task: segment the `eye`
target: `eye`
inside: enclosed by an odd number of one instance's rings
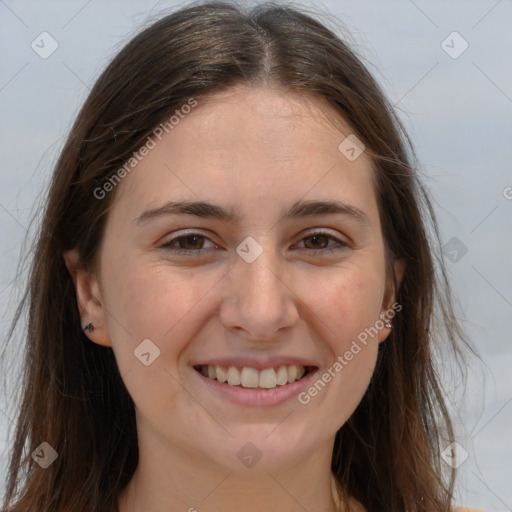
[[[323,232],[315,232],[306,237],[302,239],[300,243],[304,242],[305,248],[309,250],[314,250],[315,252],[328,253],[343,250],[349,245],[327,233]],[[336,244],[329,246],[329,242],[333,242],[332,241]]]
[[[204,245],[205,241],[209,241],[213,246],[214,248],[218,247],[205,236],[199,233],[192,232],[181,236],[175,237],[161,245],[160,247],[178,254],[190,254],[194,253],[194,255],[202,254],[205,250]]]
[[[205,242],[210,242],[213,246],[209,248],[219,248],[214,243],[205,236],[199,233],[193,232],[175,237],[162,244],[161,248],[172,252],[176,254],[196,255],[202,255],[208,248],[204,248]],[[304,243],[305,250],[311,250],[317,253],[330,253],[342,250],[348,247],[348,244],[325,232],[315,232],[302,239],[300,243]]]

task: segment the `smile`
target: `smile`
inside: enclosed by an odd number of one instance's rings
[[[198,365],[193,368],[206,377],[217,382],[231,386],[241,388],[255,388],[271,390],[300,380],[311,371],[316,367],[307,367],[296,365],[284,365],[277,367],[272,367],[260,370],[250,367],[222,366],[218,365]]]

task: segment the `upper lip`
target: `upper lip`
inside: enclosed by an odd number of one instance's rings
[[[259,370],[293,365],[306,367],[317,368],[317,366],[310,361],[295,357],[275,356],[273,357],[260,358],[238,357],[217,358],[206,361],[201,361],[193,364],[192,366],[218,366],[229,367],[231,366],[240,368],[247,367],[253,368]]]

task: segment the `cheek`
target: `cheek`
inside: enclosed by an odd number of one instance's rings
[[[180,405],[193,409],[188,393],[183,393],[177,369],[178,361],[188,342],[201,325],[197,317],[201,312],[201,300],[209,288],[209,277],[199,283],[184,272],[172,271],[162,266],[151,266],[135,262],[131,266],[112,268],[105,285],[108,297],[107,314],[108,327],[119,371],[126,387],[137,407],[144,415],[165,419],[174,408]]]
[[[200,279],[189,269],[172,269],[162,264],[154,265],[135,260],[126,266],[111,267],[104,285],[108,297],[107,306],[107,320],[114,351],[122,374],[134,370],[140,370],[141,362],[137,357],[138,352],[147,346],[148,350],[141,353],[150,353],[149,361],[155,358],[154,366],[164,366],[174,375],[177,360],[189,341],[201,327],[201,318],[208,313],[205,309],[209,293],[222,276],[220,271],[205,272]],[[138,350],[142,342],[146,343]]]
[[[372,327],[379,318],[384,292],[384,276],[379,266],[370,262],[366,264],[346,265],[342,268],[330,270],[325,279],[316,281],[320,284],[315,288],[311,287],[311,281],[306,275],[303,284],[303,296],[309,298],[305,301],[318,318],[320,324],[324,326],[325,340],[330,340],[329,345],[337,352],[344,351],[359,334]]]
[[[336,425],[342,425],[357,407],[367,388],[374,370],[378,350],[377,331],[375,325],[379,317],[384,289],[384,278],[378,264],[370,262],[360,265],[346,265],[329,273],[330,277],[319,281],[320,285],[312,291],[310,279],[304,279],[302,287],[304,301],[310,311],[310,323],[314,322],[316,330],[329,350],[330,365],[321,371],[317,379],[303,397],[303,403],[311,402],[310,407],[337,411]]]

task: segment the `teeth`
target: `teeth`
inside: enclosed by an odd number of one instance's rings
[[[284,385],[288,383],[288,371],[286,367],[287,366],[281,366],[278,371],[276,375],[276,381],[277,385]]]
[[[216,366],[216,376],[217,380],[221,383],[223,383],[227,382],[227,375],[223,368],[220,366]]]
[[[227,376],[227,380],[228,384],[233,386],[240,385],[240,373],[236,367],[229,367],[228,369]]]
[[[208,366],[202,365],[199,370],[205,376],[222,383],[226,383],[233,386],[241,386],[245,388],[254,388],[271,389],[291,383],[302,378],[306,372],[305,367],[293,365],[278,367],[277,372],[274,368],[270,368],[259,371],[253,368],[247,367],[243,367],[241,371],[236,367],[232,366],[227,368],[220,366]]]
[[[273,368],[269,368],[271,369],[266,369],[261,371],[259,378],[259,387],[268,389],[276,387],[276,374]]]
[[[291,383],[295,382],[296,378],[297,380],[298,370],[296,366],[290,366],[288,369],[288,382]]]
[[[240,381],[242,386],[248,388],[246,387],[254,388],[258,387],[259,383],[258,371],[253,368],[244,367],[242,370],[241,375]]]

